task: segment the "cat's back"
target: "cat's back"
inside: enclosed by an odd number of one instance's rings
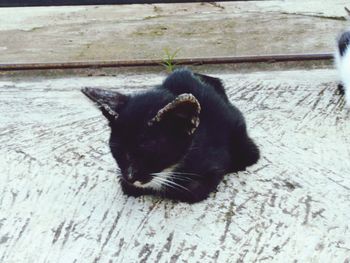
[[[220,79],[196,73],[193,72],[187,69],[178,69],[168,76],[163,83],[162,87],[177,96],[184,93],[190,93],[194,95],[198,100],[202,100],[206,97],[210,96],[214,99],[221,99],[226,102],[229,102],[223,86]]]
[[[224,88],[221,82],[208,76],[197,74],[187,70],[180,70],[171,74],[164,82],[162,87],[168,90],[176,96],[185,93],[190,93],[194,95],[198,101],[201,108],[199,125],[194,137],[193,146],[193,150],[187,153],[182,169],[184,167],[194,169],[195,172],[200,174],[203,170],[212,171],[219,167],[222,172],[243,170],[248,166],[256,162],[259,158],[259,150],[252,140],[248,136],[245,120],[241,111],[229,102]],[[205,165],[200,161],[206,159]]]

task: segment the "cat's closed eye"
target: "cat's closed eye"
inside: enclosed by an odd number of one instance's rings
[[[142,153],[146,157],[157,156],[161,157],[163,154],[163,156],[171,151],[171,148],[169,143],[170,142],[165,139],[159,139],[155,140],[148,140],[141,143],[137,146],[138,151]]]

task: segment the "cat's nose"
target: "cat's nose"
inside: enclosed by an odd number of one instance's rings
[[[135,175],[134,177],[134,172],[135,172],[133,168],[131,167],[130,166],[127,170],[126,180],[130,183],[134,183],[136,180]]]
[[[136,179],[135,178],[132,174],[128,174],[126,177],[126,180],[130,183],[134,183]]]

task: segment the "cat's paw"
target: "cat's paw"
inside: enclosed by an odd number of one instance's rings
[[[183,200],[181,200],[190,204],[197,203],[202,201],[208,198],[209,194],[210,193],[207,193],[198,195],[197,194],[189,196],[189,197]]]
[[[197,181],[194,181],[190,183],[190,184],[182,186],[183,187],[176,189],[172,189],[174,188],[167,189],[160,194],[162,197],[170,199],[177,201],[184,202],[191,204],[196,203],[202,201],[207,198],[210,192],[210,190],[206,185],[201,182]]]
[[[208,187],[210,186],[205,183],[200,181],[192,181],[188,186],[188,192],[187,194],[183,196],[183,200],[181,200],[191,204],[194,203],[196,203],[204,200],[208,198],[209,194],[215,187]]]

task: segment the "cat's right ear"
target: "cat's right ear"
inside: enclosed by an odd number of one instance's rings
[[[199,116],[201,111],[201,107],[198,101],[192,94],[188,94],[184,93],[176,97],[173,101],[169,103],[159,110],[155,117],[148,122],[148,126],[152,126],[157,123],[162,123],[167,122],[168,124],[175,125],[177,130],[185,131],[188,135],[192,135],[196,130],[199,125],[200,121]]]
[[[118,92],[96,88],[84,87],[86,88],[81,89],[82,93],[84,94],[95,103],[102,112],[105,117],[110,121],[117,119],[121,108],[124,107],[128,100],[128,96],[122,94]]]

